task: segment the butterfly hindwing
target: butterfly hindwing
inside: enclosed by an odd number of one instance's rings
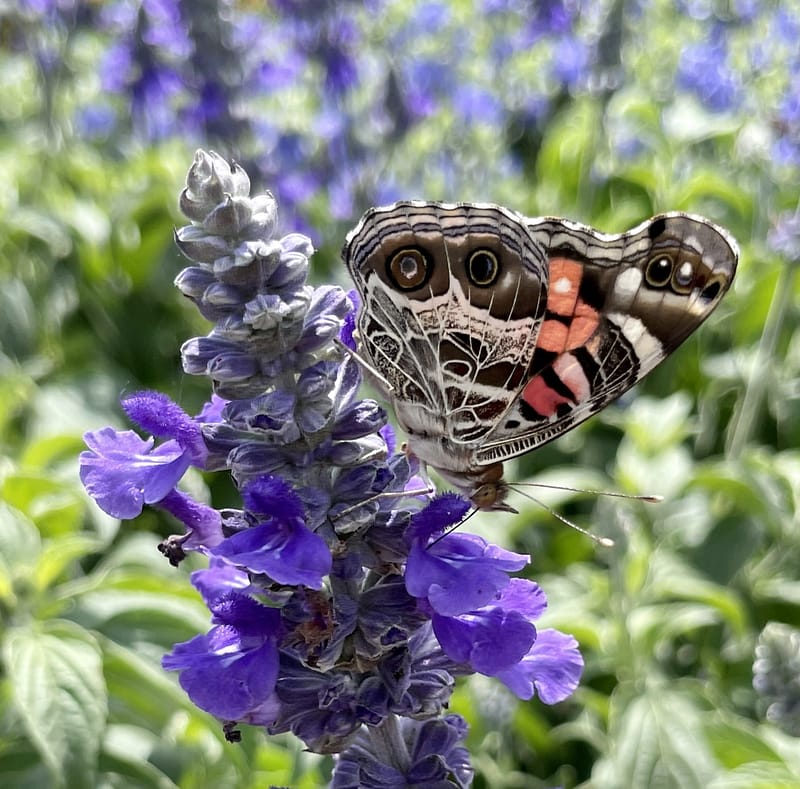
[[[533,235],[547,250],[549,275],[547,303],[528,377],[508,411],[474,453],[477,465],[486,465],[524,453],[555,438],[606,406],[636,383],[685,340],[707,318],[727,290],[735,272],[737,254],[734,241],[723,230],[702,219],[679,213],[657,216],[626,234],[606,235],[580,225],[556,218],[529,220],[528,225]]]

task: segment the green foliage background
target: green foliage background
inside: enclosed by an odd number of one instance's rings
[[[454,707],[469,719],[477,787],[714,787],[800,787],[800,747],[791,732],[799,713],[771,723],[752,683],[757,642],[769,623],[786,623],[785,695],[799,703],[800,551],[797,506],[800,489],[800,337],[796,260],[773,251],[766,239],[781,212],[796,209],[798,170],[774,165],[760,141],[766,119],[753,112],[711,113],[690,95],[665,92],[663,81],[687,41],[702,40],[708,29],[669,3],[654,3],[625,54],[626,80],[611,93],[574,92],[563,95],[534,144],[527,138],[519,173],[502,170],[502,151],[514,143],[480,122],[466,127],[445,109],[429,118],[376,160],[376,173],[415,190],[404,197],[491,199],[530,215],[559,214],[617,232],[660,210],[679,209],[707,215],[730,229],[741,245],[741,265],[732,291],[709,322],[630,396],[555,443],[512,464],[508,478],[665,496],[659,506],[574,493],[532,492],[554,509],[617,544],[607,550],[558,523],[547,511],[517,496],[518,516],[477,516],[469,527],[534,557],[530,572],[551,600],[546,622],[578,637],[586,662],[584,681],[573,699],[555,707],[517,702],[497,684],[480,677],[459,687]],[[173,644],[209,629],[207,610],[188,582],[189,567],[171,569],[155,548],[176,526],[152,511],[123,524],[104,516],[82,491],[76,472],[83,430],[123,425],[117,398],[143,386],[167,392],[191,413],[208,397],[207,383],[182,374],[178,351],[183,340],[209,330],[171,285],[183,264],[172,242],[180,188],[198,139],[87,141],[77,134],[70,121],[75,108],[97,98],[96,62],[103,35],[85,31],[74,42],[57,83],[48,85],[27,53],[0,49],[0,245],[0,672],[0,785],[11,787],[316,787],[328,780],[330,761],[303,752],[298,742],[245,730],[242,744],[226,744],[218,723],[195,709],[158,661]],[[304,209],[319,238],[315,280],[347,283],[337,256],[345,232],[368,202],[346,220],[331,220],[324,199],[310,198]],[[540,80],[547,53],[535,50],[515,58],[501,87]],[[766,106],[786,88],[790,76],[778,70],[754,76],[746,88]],[[455,3],[449,27],[409,46],[434,47],[471,23],[471,3]],[[292,121],[302,128],[314,102],[314,77],[293,95]],[[223,503],[232,495],[226,480],[190,478],[195,494]],[[398,3],[370,29],[372,46],[415,5]],[[278,113],[285,96],[259,97],[256,112]],[[636,154],[622,153],[615,143],[623,133],[640,143]],[[478,73],[489,33],[468,60]],[[737,33],[744,39],[762,35],[757,22]],[[436,163],[449,156],[447,174]]]

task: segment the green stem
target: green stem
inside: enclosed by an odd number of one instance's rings
[[[728,457],[739,458],[744,448],[753,435],[768,387],[775,377],[771,372],[781,328],[792,302],[797,265],[789,263],[781,270],[757,351],[753,370],[743,399],[735,417],[733,427],[729,435],[726,450]]]

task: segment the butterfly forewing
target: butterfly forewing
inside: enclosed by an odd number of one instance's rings
[[[422,433],[438,432],[457,443],[473,446],[493,429],[529,375],[546,301],[546,254],[517,215],[496,206],[438,204],[406,202],[384,209],[372,209],[349,237],[344,254],[363,301],[358,325],[362,348],[377,371],[390,385],[398,416],[405,428]]]

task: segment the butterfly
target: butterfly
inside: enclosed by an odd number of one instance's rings
[[[634,385],[671,353],[711,314],[733,282],[738,257],[737,244],[726,230],[701,217],[678,212],[659,214],[625,233],[604,234],[591,227],[556,217],[528,218],[498,205],[404,201],[368,210],[347,237],[342,255],[362,301],[357,323],[358,355],[377,387],[391,400],[398,422],[407,435],[407,449],[468,497],[477,509],[506,510],[507,483],[503,480],[503,462],[551,441],[592,416]]]

